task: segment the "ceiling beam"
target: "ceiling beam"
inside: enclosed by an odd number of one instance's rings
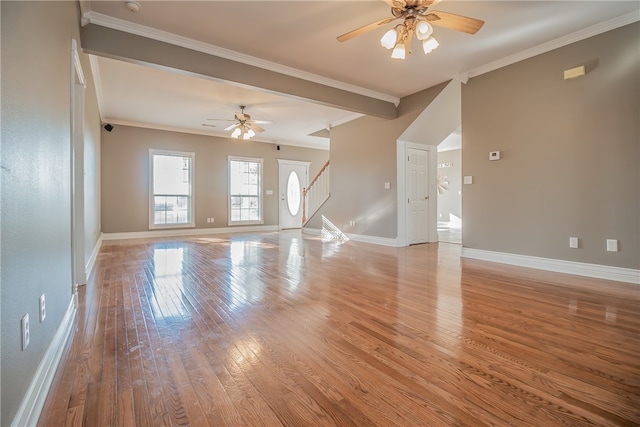
[[[160,67],[201,77],[225,81],[299,99],[345,110],[387,119],[397,118],[397,110],[394,103],[272,71],[168,43],[90,23],[81,28],[81,41],[82,49],[86,53],[147,65]]]

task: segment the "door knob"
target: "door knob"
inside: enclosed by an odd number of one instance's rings
[[[426,197],[425,195],[425,200],[428,200],[429,198],[428,194]]]

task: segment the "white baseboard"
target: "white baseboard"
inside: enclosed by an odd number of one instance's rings
[[[321,236],[322,234],[322,230],[320,229],[315,228],[303,227],[301,230],[301,232],[305,234],[309,234],[317,236]]]
[[[609,280],[640,284],[640,270],[608,266],[569,261],[505,253],[497,252],[463,247],[461,256],[468,258],[519,266],[543,270]]]
[[[103,240],[102,233],[95,245],[93,250],[86,264],[85,269],[85,277],[88,279],[95,265],[102,243],[102,238]]]
[[[72,298],[60,325],[57,330],[38,367],[34,377],[23,399],[11,426],[29,427],[36,426],[61,358],[72,328],[76,314],[76,307]]]
[[[358,234],[345,233],[349,240],[380,245],[385,246],[395,247],[399,247],[397,239],[393,238],[385,238],[381,237]],[[301,232],[308,234],[319,235],[323,234],[321,229],[304,227]]]
[[[278,225],[258,225],[254,226],[242,226],[215,228],[180,229],[160,230],[153,230],[138,232],[102,233],[102,240],[119,240],[145,238],[168,237],[193,236],[203,235],[222,234],[250,232],[267,232],[278,231]]]
[[[348,238],[352,240],[365,243],[369,243],[383,246],[398,247],[397,239],[393,238],[386,238],[375,236],[366,235],[360,234],[347,234]]]

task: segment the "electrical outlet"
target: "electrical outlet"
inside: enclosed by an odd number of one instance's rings
[[[607,239],[606,242],[607,251],[614,252],[618,252],[618,240],[614,239]]]
[[[46,315],[45,297],[44,293],[40,296],[39,301],[39,320],[41,324],[45,319]]]
[[[22,317],[21,322],[22,344],[22,350],[24,351],[27,347],[28,346],[30,341],[29,320],[29,314],[27,313]]]
[[[569,240],[569,247],[572,248],[578,248],[579,246],[579,241],[577,237],[570,237]]]

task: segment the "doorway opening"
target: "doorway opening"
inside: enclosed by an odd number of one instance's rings
[[[462,169],[461,165],[462,157],[461,134],[458,129],[452,133],[439,144],[437,148],[437,194],[438,206],[437,210],[438,224],[438,238],[440,242],[462,244],[462,212],[461,207],[462,185]]]

